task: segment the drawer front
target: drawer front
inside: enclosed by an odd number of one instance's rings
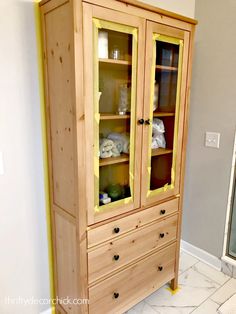
[[[99,313],[106,314],[110,313],[115,314],[122,313],[148,295],[169,281],[174,278],[174,271],[175,259],[176,245],[174,244],[146,258],[126,269],[94,286],[89,289],[89,312],[99,314]]]
[[[125,233],[129,231],[134,230],[146,224],[158,219],[166,216],[174,212],[178,211],[179,202],[178,198],[166,202],[147,209],[138,212],[117,220],[106,224],[96,228],[88,230],[88,247],[91,247],[100,243],[107,241]]]
[[[134,260],[143,256],[155,249],[157,249],[171,241],[176,240],[177,230],[178,214],[158,222],[149,225],[123,236],[123,237],[115,239],[105,244],[98,248],[90,250],[88,253],[88,278],[90,283],[102,277]]]

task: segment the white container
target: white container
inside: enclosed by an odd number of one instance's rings
[[[108,33],[104,31],[99,31],[98,36],[98,58],[106,58],[107,60],[108,56]]]

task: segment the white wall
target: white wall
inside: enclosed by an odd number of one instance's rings
[[[19,313],[24,314],[38,314],[48,306],[38,305],[22,307],[18,305],[4,305],[4,298],[8,296],[14,298],[20,296],[24,298],[49,298],[49,293],[48,255],[46,229],[45,207],[42,152],[40,115],[35,30],[34,9],[32,0],[0,0],[0,7],[0,61],[1,65],[0,86],[0,149],[3,153],[5,168],[5,174],[0,177],[0,246],[1,250],[0,267],[0,313],[9,314]]]
[[[195,0],[140,0],[140,1],[156,6],[160,8],[174,12],[188,17],[194,18],[195,14]]]

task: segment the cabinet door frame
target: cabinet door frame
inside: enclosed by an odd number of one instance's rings
[[[187,80],[189,47],[190,43],[189,38],[189,32],[176,28],[160,24],[155,22],[147,21],[146,36],[145,74],[144,103],[144,120],[150,119],[151,102],[152,82],[153,75],[152,71],[153,65],[153,55],[154,51],[153,46],[153,35],[158,34],[161,36],[166,36],[171,38],[183,41],[182,60],[181,77],[179,93],[179,100],[177,100],[179,106],[178,111],[178,122],[176,126],[178,133],[176,137],[174,145],[175,149],[175,164],[174,185],[173,187],[169,186],[166,190],[162,189],[158,190],[150,191],[150,160],[151,156],[148,154],[151,143],[149,143],[150,127],[152,126],[145,125],[143,131],[142,162],[142,177],[141,200],[142,206],[146,206],[154,203],[159,202],[171,197],[178,196],[180,192],[182,159],[183,143],[183,134],[185,126],[185,118],[187,102],[186,97]]]
[[[86,174],[87,172],[86,185],[87,215],[88,225],[93,224],[138,208],[140,207],[141,179],[141,169],[140,164],[141,156],[142,134],[142,126],[135,124],[136,126],[134,142],[134,168],[133,201],[126,204],[116,206],[114,202],[114,208],[110,209],[106,209],[95,214],[94,206],[95,202],[94,173],[94,142],[93,121],[94,99],[93,95],[94,85],[94,80],[93,65],[94,61],[93,54],[93,18],[119,24],[127,25],[138,29],[137,65],[136,96],[136,105],[135,122],[143,116],[143,97],[144,75],[145,36],[145,19],[137,17],[132,15],[93,5],[87,3],[83,3],[83,21],[84,43],[84,92],[85,114],[85,129],[86,143],[85,147],[86,161]]]

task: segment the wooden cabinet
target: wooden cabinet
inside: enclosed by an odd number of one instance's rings
[[[188,120],[188,104],[190,84],[193,37],[196,21],[132,0],[44,0],[40,3],[42,22],[42,35],[44,48],[46,117],[50,182],[51,224],[53,240],[54,273],[55,293],[61,299],[69,297],[72,303],[56,305],[57,313],[122,313],[170,280],[172,289],[177,288],[185,156]],[[89,299],[89,303],[81,301],[77,299]]]

